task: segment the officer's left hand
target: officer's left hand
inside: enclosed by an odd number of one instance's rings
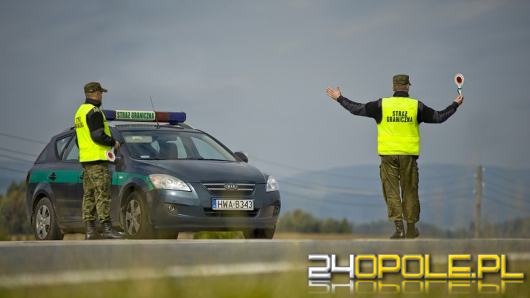
[[[120,148],[120,143],[117,141],[115,141],[114,149],[115,148],[117,150],[121,149]]]

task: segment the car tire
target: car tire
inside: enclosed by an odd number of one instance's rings
[[[143,201],[140,193],[136,192],[133,192],[128,195],[126,203],[124,210],[124,230],[128,238],[139,239],[152,238],[154,234],[154,231],[148,219],[147,212],[148,212]]]
[[[272,239],[274,235],[275,231],[275,228],[268,228],[264,229],[255,229],[247,230],[243,231],[243,234],[246,239]]]
[[[51,201],[46,197],[42,197],[38,202],[35,207],[33,211],[32,218],[32,222],[34,234],[36,240],[62,240],[64,236],[58,224],[53,205]]]

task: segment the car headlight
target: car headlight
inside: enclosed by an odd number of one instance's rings
[[[156,189],[162,189],[173,190],[186,191],[190,192],[191,190],[188,184],[187,184],[183,181],[175,177],[169,175],[161,174],[151,174],[153,175],[149,175],[149,177],[153,185]]]
[[[279,190],[279,185],[277,181],[274,177],[270,176],[269,176],[267,181],[266,188],[266,192],[277,191]]]

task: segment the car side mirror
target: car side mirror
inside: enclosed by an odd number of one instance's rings
[[[239,152],[234,152],[234,154],[239,160],[244,162],[247,163],[248,163],[248,157],[245,153],[241,152],[237,151]]]

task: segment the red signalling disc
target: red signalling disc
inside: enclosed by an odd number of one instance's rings
[[[115,161],[115,155],[112,149],[106,152],[106,154],[107,160],[112,162]]]
[[[457,74],[456,74],[454,79],[455,83],[459,89],[460,88],[461,88],[464,83],[464,78],[463,74],[459,73]]]

